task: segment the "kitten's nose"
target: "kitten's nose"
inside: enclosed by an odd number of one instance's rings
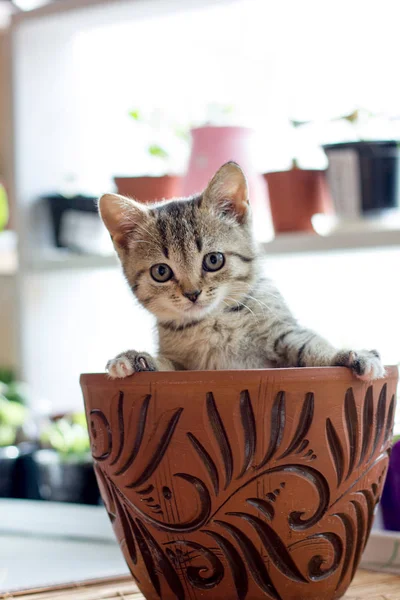
[[[201,294],[201,290],[194,290],[196,291],[184,292],[183,295],[187,298],[192,302],[195,303],[200,295]]]

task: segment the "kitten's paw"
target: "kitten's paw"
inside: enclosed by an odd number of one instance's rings
[[[154,359],[147,353],[140,353],[132,350],[121,353],[107,363],[106,368],[111,379],[124,378],[129,376],[136,372],[151,371],[156,371],[158,370]]]
[[[379,354],[376,350],[363,350],[358,352],[352,351],[343,351],[338,353],[335,358],[334,366],[345,366],[351,369],[358,378],[364,381],[370,381],[381,378],[385,376],[385,369]]]

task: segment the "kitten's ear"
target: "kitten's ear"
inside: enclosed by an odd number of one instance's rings
[[[249,208],[249,197],[247,181],[245,176],[240,166],[234,162],[228,162],[219,169],[210,182],[203,195],[206,205],[214,204],[220,207],[222,211],[232,215],[240,222],[244,221]]]
[[[99,200],[98,206],[100,215],[114,242],[119,245],[123,246],[127,235],[132,232],[139,223],[145,218],[147,211],[140,203],[120,195],[114,194],[105,194]]]

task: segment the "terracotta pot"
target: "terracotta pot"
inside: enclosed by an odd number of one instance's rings
[[[261,241],[270,237],[271,225],[271,218],[269,208],[267,187],[263,177],[255,167],[253,162],[252,139],[253,131],[247,127],[229,126],[224,127],[206,126],[191,130],[192,144],[188,168],[182,183],[182,196],[188,196],[203,191],[217,170],[225,163],[229,161],[236,161],[245,172],[248,182],[250,199],[254,215],[254,225],[257,237]]]
[[[394,415],[397,368],[389,368],[387,378],[369,386],[356,379],[344,368],[258,370],[254,371],[143,373],[115,382],[102,375],[82,375],[81,383],[84,394],[96,472],[102,496],[125,558],[146,599],[225,600],[229,599],[328,600],[342,596],[350,584],[367,540],[385,479]]]
[[[173,198],[179,195],[181,179],[179,176],[166,175],[158,177],[145,176],[141,177],[115,177],[114,181],[117,187],[119,194],[133,198],[140,202],[147,203],[159,200]]]
[[[275,232],[280,233],[299,231],[314,232],[311,219],[314,214],[332,212],[332,203],[328,189],[325,171],[293,169],[288,171],[268,173],[264,175],[268,185],[272,218]]]

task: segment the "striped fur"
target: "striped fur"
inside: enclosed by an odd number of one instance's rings
[[[111,234],[126,277],[135,296],[157,318],[160,350],[157,359],[135,351],[123,352],[107,364],[111,377],[123,377],[140,370],[163,370],[184,369],[195,370],[344,365],[350,367],[359,378],[372,379],[383,376],[384,370],[378,354],[373,351],[338,351],[322,337],[298,324],[278,291],[271,282],[261,276],[258,253],[252,235],[246,180],[238,165],[229,163],[221,168],[202,194],[189,198],[170,201],[146,207],[128,199],[113,195],[102,196],[99,205],[100,213]],[[210,253],[223,253],[225,265],[219,271],[209,272],[203,265],[204,256]],[[151,266],[158,264],[168,265],[174,275],[165,283],[155,282],[150,273]],[[185,295],[201,292],[196,302],[191,302]]]

